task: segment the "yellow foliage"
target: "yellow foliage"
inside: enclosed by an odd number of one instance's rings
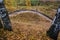
[[[6,7],[9,12],[12,12],[16,10],[16,7],[10,6],[8,6]]]

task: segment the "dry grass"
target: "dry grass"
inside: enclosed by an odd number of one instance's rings
[[[53,40],[47,36],[46,37],[46,32],[49,28],[51,24],[51,22],[42,17],[35,14],[29,14],[31,13],[27,14],[29,13],[24,13],[19,15],[11,17],[10,18],[11,22],[13,31],[12,32],[3,30],[4,29],[0,29],[0,40]],[[25,6],[21,6],[17,8],[17,7],[8,6],[6,7],[9,12],[12,12],[16,10],[36,10],[45,14],[52,18],[53,18],[56,12],[55,10],[54,12],[53,8],[52,10],[50,6],[33,6],[29,7]],[[58,39],[59,40],[60,40],[60,33]],[[52,16],[52,14],[53,14],[53,15]]]
[[[0,39],[3,40],[53,40],[47,36],[46,33],[46,32],[49,28],[51,24],[51,22],[42,17],[37,15],[37,14],[26,13],[22,13],[24,14],[21,14],[11,17],[10,18],[12,25],[13,32],[12,30],[12,32],[3,30],[4,29],[0,29]],[[60,33],[58,39],[59,40],[60,40]]]
[[[49,17],[54,18],[54,17],[56,13],[56,11],[51,8],[47,6],[29,6],[31,7],[25,6],[21,6],[17,8],[15,7],[9,7],[11,8],[7,7],[7,10],[10,12],[12,12],[16,10],[37,10],[37,11],[49,16]],[[52,14],[53,14],[53,15],[52,16]]]
[[[29,14],[31,13],[27,14],[29,13],[25,13],[12,17],[10,17],[12,25],[13,32],[12,30],[12,32],[1,30],[1,31],[0,35],[1,33],[0,39],[5,40],[5,39],[8,40],[52,40],[47,36],[46,35],[46,31],[49,29],[51,22],[50,22],[44,18],[39,16],[35,14]]]
[[[21,6],[16,4],[16,6],[11,5],[13,4],[9,5],[8,6],[8,2],[5,4],[8,11],[11,12],[15,11],[16,10],[36,10],[45,14],[52,18],[54,18],[54,17],[56,13],[55,9],[56,11],[57,9],[60,4],[59,0],[58,2],[41,2],[39,6]],[[52,14],[53,14],[53,15],[52,16]]]

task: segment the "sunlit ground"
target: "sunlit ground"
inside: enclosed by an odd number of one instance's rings
[[[24,14],[20,14],[13,17],[10,17],[11,23],[12,23],[12,27],[13,31],[12,32],[4,31],[6,32],[2,31],[5,32],[1,34],[4,34],[6,38],[4,39],[11,40],[50,40],[50,38],[46,36],[46,32],[50,26],[51,22],[50,22],[44,18],[40,16],[39,16],[36,14],[26,13],[22,13]],[[2,37],[3,35],[1,37],[3,38],[5,37]]]
[[[52,23],[48,20],[47,20],[43,17],[37,15],[37,14],[23,13],[24,14],[20,14],[15,16],[10,17],[11,22],[13,31],[12,32],[3,30],[4,29],[0,29],[0,40],[53,40],[46,35],[46,31],[50,28],[51,24]],[[29,6],[31,7],[27,6],[22,6],[14,7],[10,5],[11,6],[6,6],[7,10],[10,12],[12,12],[16,10],[36,10],[47,15],[48,16],[52,18],[54,18],[54,17],[56,13],[56,11],[55,10],[59,7],[57,6],[56,8],[56,4],[54,7],[53,5],[47,6]],[[59,40],[60,40],[60,33],[58,39]]]
[[[16,8],[12,7],[9,8],[8,6],[7,9],[10,13],[11,12],[18,10],[35,10],[44,14],[52,18],[54,18],[54,17],[56,13],[56,9],[53,9],[47,6],[29,6],[31,7],[27,6],[22,6],[17,8],[15,7]],[[53,15],[52,16],[52,14],[53,14]]]
[[[43,17],[36,14],[31,13],[27,12],[28,13],[23,13],[15,16],[11,16],[10,18],[12,26],[13,31],[12,32],[6,31],[2,29],[0,31],[0,39],[2,40],[6,40],[4,39],[9,40],[53,40],[46,35],[46,31],[50,28],[51,24],[52,23],[48,20],[47,20]],[[60,40],[60,37],[58,37],[58,40]]]

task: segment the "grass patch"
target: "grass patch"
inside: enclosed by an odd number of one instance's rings
[[[2,40],[6,40],[4,39],[9,40],[53,40],[47,36],[46,37],[46,32],[49,28],[51,24],[52,23],[47,20],[44,20],[46,19],[42,17],[37,15],[38,14],[25,13],[22,14],[20,14],[16,16],[10,17],[11,22],[13,31],[12,32],[6,31],[2,30],[4,29],[0,30],[0,39]],[[12,7],[11,5],[6,7],[9,12],[12,12],[16,10],[26,10],[24,9],[29,10],[36,10],[45,14],[52,18],[53,18],[56,12],[57,11],[52,10],[52,9],[56,9],[57,7],[56,8],[54,7],[58,4],[53,5],[55,4],[51,5],[48,6],[46,5],[36,6],[30,6],[32,7],[23,6],[16,8],[18,7]],[[58,40],[60,40],[60,36],[59,34]],[[53,7],[54,8],[52,8],[52,7]]]
[[[49,2],[39,2],[39,6],[15,6],[15,7],[10,5],[9,7],[6,3],[6,7],[9,12],[12,12],[16,10],[36,10],[45,14],[52,18],[54,18],[54,17],[56,13],[55,9],[56,11],[58,7],[60,3],[60,2],[51,2],[47,1]]]
[[[47,36],[46,33],[46,32],[49,28],[51,24],[50,22],[46,20],[42,17],[37,15],[38,14],[25,13],[21,14],[20,14],[16,16],[10,17],[11,23],[12,23],[12,27],[13,31],[12,32],[1,30],[0,31],[0,38],[4,39],[5,38],[7,40],[53,40]],[[58,40],[59,40],[59,36],[60,37],[59,35]],[[37,18],[37,19],[36,20],[36,18]],[[27,21],[24,21],[25,20]],[[34,21],[36,22],[33,22]],[[3,34],[4,34],[4,35],[3,36]]]

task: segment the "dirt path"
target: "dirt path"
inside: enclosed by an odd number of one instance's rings
[[[15,11],[9,14],[9,16],[16,16],[16,14],[18,14],[28,12],[36,14],[45,18],[51,22],[52,22],[52,19],[46,15],[37,11],[31,10],[19,10]]]

